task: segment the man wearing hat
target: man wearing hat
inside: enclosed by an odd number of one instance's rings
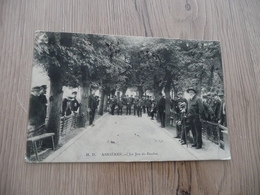
[[[180,90],[177,94],[177,101],[176,99],[177,104],[175,109],[177,114],[177,121],[183,121],[182,116],[183,114],[181,113],[186,113],[187,111],[187,107],[188,101],[184,98],[183,97],[183,92],[181,91]],[[177,133],[175,137],[173,138],[181,138],[182,125],[184,125],[177,122],[177,126],[176,127]]]
[[[159,118],[160,116],[161,127],[164,128],[165,126],[165,113],[166,101],[164,97],[163,98],[162,93],[159,93],[159,101],[157,106],[158,108]]]
[[[191,127],[192,132],[194,141],[194,143],[192,146],[192,147],[196,147],[196,149],[198,149],[202,148],[202,127],[201,120],[200,122],[203,112],[203,107],[202,100],[197,96],[197,92],[196,89],[192,88],[188,88],[187,91],[190,97],[188,101],[188,110],[187,110],[189,122]]]

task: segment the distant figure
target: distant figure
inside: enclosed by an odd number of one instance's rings
[[[147,101],[146,97],[143,97],[142,100],[143,104],[142,102],[142,107],[143,113],[146,113],[146,101]]]
[[[136,95],[133,102],[133,106],[134,116],[137,115],[137,108],[138,98]]]
[[[146,104],[147,112],[148,116],[150,116],[151,109],[152,103],[151,96],[147,96]]]
[[[131,108],[133,101],[131,97],[127,97],[129,96],[127,94],[126,101],[126,115],[131,115]]]
[[[142,113],[143,101],[140,97],[137,101],[137,113],[138,117],[142,117]]]
[[[152,100],[151,108],[150,117],[151,115],[151,120],[154,120],[154,116],[156,112],[157,114],[157,106],[155,100]]]
[[[110,100],[111,106],[111,114],[114,115],[115,108],[117,104],[117,100],[116,97],[112,97],[111,102]]]
[[[123,102],[121,97],[120,96],[117,100],[117,104],[118,108],[117,113],[118,115],[122,115],[123,106]]]

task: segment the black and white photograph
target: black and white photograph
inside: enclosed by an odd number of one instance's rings
[[[68,33],[36,31],[34,44],[31,89],[29,104],[26,152],[25,160],[32,163],[69,162],[127,162],[172,161],[225,160],[231,159],[229,146],[228,127],[226,115],[226,106],[221,55],[221,43],[217,41],[171,39],[165,38]]]

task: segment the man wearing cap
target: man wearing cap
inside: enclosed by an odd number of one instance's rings
[[[77,96],[77,91],[73,91],[71,97],[72,99],[70,103],[71,110],[74,115],[73,116],[73,123],[72,125],[75,129],[76,127],[76,126],[78,119],[78,114],[80,105],[76,98]]]
[[[71,103],[71,102],[73,99],[72,97],[68,96],[68,97],[63,99],[62,104],[62,116],[68,116],[72,114]]]
[[[42,125],[41,120],[42,115],[44,111],[44,107],[43,106],[40,102],[39,100],[40,90],[41,88],[38,86],[32,88],[31,93],[29,105],[29,125],[37,127],[37,126]]]
[[[190,98],[188,101],[188,109],[187,114],[188,112],[188,117],[193,135],[194,143],[192,146],[192,147],[196,147],[196,149],[198,149],[202,148],[202,128],[201,119],[203,112],[203,107],[202,100],[197,96],[197,92],[194,88],[191,88],[187,89],[187,91],[188,95],[189,93]]]
[[[71,109],[74,114],[77,114],[79,109],[80,105],[76,98],[77,97],[77,93],[78,92],[74,91],[73,90],[72,94],[71,98],[72,96],[71,105]]]
[[[184,97],[183,99],[183,95],[182,91],[179,91],[177,94],[177,101],[176,99],[177,104],[175,110],[177,114],[177,121],[183,121],[182,117],[183,113],[186,113],[187,111],[188,102]],[[181,138],[182,125],[184,124],[178,125],[179,124],[181,123],[177,123],[177,128],[176,127],[177,132],[176,136],[173,138]]]

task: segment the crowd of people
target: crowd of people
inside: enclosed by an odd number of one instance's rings
[[[202,148],[202,121],[208,121],[226,126],[226,114],[224,97],[224,93],[208,93],[201,96],[200,98],[197,94],[197,90],[193,88],[190,88],[186,91],[189,97],[188,99],[184,98],[184,92],[180,90],[177,94],[176,98],[172,99],[170,105],[170,109],[171,115],[175,115],[176,130],[177,134],[174,138],[179,138],[182,144],[187,144],[187,136],[190,130],[192,132],[192,136],[194,141],[191,147],[195,147],[198,149]],[[152,120],[156,117],[161,123],[161,127],[165,128],[165,117],[166,101],[164,96],[160,92],[158,100],[152,99],[152,96],[146,96],[142,97],[134,96],[136,97],[125,95],[127,96],[114,96],[109,98],[108,102],[109,106],[109,110],[112,115],[122,115],[124,109],[126,115],[131,115],[142,117],[142,113],[146,113]]]
[[[193,139],[192,147],[196,147],[196,149],[202,148],[202,121],[209,121],[216,124],[220,124],[226,126],[226,108],[224,98],[224,94],[222,93],[216,94],[218,93],[210,93],[204,94],[201,99],[197,94],[197,90],[193,88],[188,88],[187,92],[189,96],[188,100],[183,97],[183,92],[178,92],[176,100],[174,101],[172,109],[176,112],[177,116],[176,126],[177,134],[175,138],[180,138],[181,143],[182,145],[187,144],[187,136],[190,130],[191,131]]]
[[[29,126],[37,128],[38,127],[46,123],[47,109],[48,101],[46,97],[46,92],[47,88],[46,84],[41,86],[36,86],[31,89],[31,93],[29,105],[29,121],[28,119]],[[63,98],[62,102],[61,111],[61,118],[65,118],[73,115],[75,119],[75,124],[79,114],[80,104],[77,99],[77,91],[73,91],[70,95],[64,98]],[[99,97],[94,95],[94,91],[89,95],[88,100],[88,104],[89,124],[91,125],[93,124],[94,118],[96,114],[96,109],[98,108],[99,102]],[[50,96],[49,101],[52,101],[52,98]]]
[[[198,149],[202,148],[202,120],[226,126],[226,108],[223,93],[211,93],[203,94],[201,97],[197,95],[197,90],[193,88],[186,89],[186,91],[189,97],[186,99],[183,91],[179,91],[174,99],[171,100],[170,105],[170,114],[175,117],[176,130],[177,134],[174,138],[179,138],[182,144],[186,144],[189,131],[191,131],[194,142],[193,142],[192,146]],[[124,109],[126,115],[132,115],[141,117],[144,112],[153,120],[156,119],[160,121],[162,129],[165,127],[165,117],[166,101],[161,92],[156,100],[149,96],[140,97],[131,95],[132,96],[112,96],[107,102],[109,112],[113,115],[122,115]],[[47,110],[47,103],[46,92],[47,86],[43,85],[41,86],[37,86],[32,88],[31,92],[29,112],[29,125],[34,126],[38,126],[45,123]],[[63,99],[62,104],[61,113],[62,117],[73,115],[77,118],[80,108],[80,104],[77,99],[77,92],[73,91],[70,96]],[[94,89],[90,95],[89,94],[88,101],[89,125],[93,125],[94,120],[99,103],[99,97],[95,95],[95,91]]]

